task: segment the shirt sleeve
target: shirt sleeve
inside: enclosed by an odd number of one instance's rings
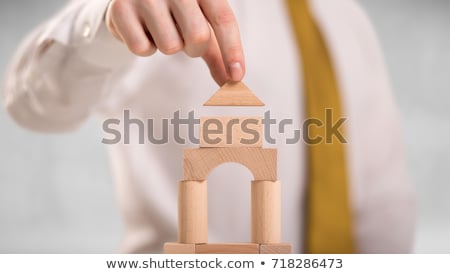
[[[4,84],[4,103],[8,111],[15,121],[25,127],[33,130],[45,132],[63,132],[75,129],[87,119],[104,97],[108,95],[105,89],[105,84],[114,72],[132,60],[133,56],[122,43],[118,41],[109,33],[103,19],[110,0],[76,0],[68,3],[65,7],[53,17],[38,27],[27,36],[19,47],[9,66]]]

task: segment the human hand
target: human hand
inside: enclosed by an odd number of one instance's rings
[[[245,63],[238,25],[233,12],[226,0],[112,0],[107,11],[105,21],[110,32],[118,39],[126,44],[130,51],[139,56],[150,56],[158,50],[167,55],[174,54],[183,50],[189,57],[202,57],[208,66],[215,81],[220,85],[229,80],[236,81],[241,81],[245,73]]]

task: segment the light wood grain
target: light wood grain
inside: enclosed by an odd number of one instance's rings
[[[263,134],[262,117],[258,117],[200,117],[200,147],[262,147],[263,141]]]
[[[279,243],[281,238],[281,189],[279,181],[253,181],[251,188],[251,232],[252,242],[261,244],[264,243]]]
[[[207,203],[207,185],[206,181],[180,181],[178,189],[178,243],[206,243],[208,239]]]
[[[164,248],[164,254],[195,254],[195,244],[191,244],[173,243],[165,243]]]
[[[210,243],[206,244],[196,244],[196,254],[259,254],[259,245],[252,243]]]
[[[292,252],[292,245],[288,243],[275,243],[273,244],[260,244],[260,248],[259,253],[262,254],[291,254]]]
[[[252,173],[255,180],[277,181],[277,149],[261,148],[233,147],[228,148],[211,148],[189,149],[184,149],[184,180],[206,180],[209,173],[216,167],[224,163],[231,162],[239,163],[247,167]]]
[[[259,99],[256,96],[244,83],[240,82],[228,82],[217,91],[203,106],[264,106],[264,103]]]
[[[292,254],[292,245],[288,243],[259,244],[251,243],[216,243],[194,244],[172,243],[165,243],[164,248],[164,254],[258,254]]]

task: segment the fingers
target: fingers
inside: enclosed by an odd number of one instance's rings
[[[180,51],[184,48],[184,43],[178,31],[174,21],[172,18],[171,12],[166,1],[156,0],[142,0],[144,1],[139,1],[141,14],[144,21],[158,49],[165,54],[174,54]]]
[[[185,44],[184,50],[186,54],[192,57],[200,57],[205,53],[209,45],[209,41],[211,36],[211,29],[198,4],[197,0],[171,0],[171,9],[176,22],[177,22]]]
[[[210,70],[212,76],[219,86],[221,86],[227,82],[229,78],[225,67],[220,49],[215,36],[213,32],[211,32],[211,38],[206,52],[202,57],[208,66]]]
[[[122,1],[112,1],[109,10],[108,8],[107,21],[108,27],[113,30],[112,33],[126,44],[130,51],[139,56],[147,56],[151,55],[156,51],[156,47],[148,37],[138,17],[134,6],[130,5],[126,2]]]
[[[187,55],[194,57],[202,56],[208,65],[215,80],[220,84],[228,80],[241,81],[245,73],[245,61],[237,22],[227,0],[112,0],[106,16],[107,25],[110,32],[120,40],[126,43],[131,52],[143,56],[151,55],[158,49],[165,54],[174,54],[184,49]]]
[[[231,80],[236,81],[241,81],[245,73],[245,63],[239,29],[234,15],[226,0],[198,0],[203,11],[214,31],[222,56],[225,67]]]

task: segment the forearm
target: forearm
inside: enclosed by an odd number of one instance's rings
[[[107,0],[71,1],[67,6],[54,17],[36,29],[23,41],[11,63],[7,74],[4,88],[6,108],[13,118],[22,126],[35,130],[49,132],[57,132],[71,130],[77,127],[94,111],[96,107],[106,95],[105,84],[112,73],[132,57],[121,43],[115,40],[105,27],[103,18],[108,2]]]

